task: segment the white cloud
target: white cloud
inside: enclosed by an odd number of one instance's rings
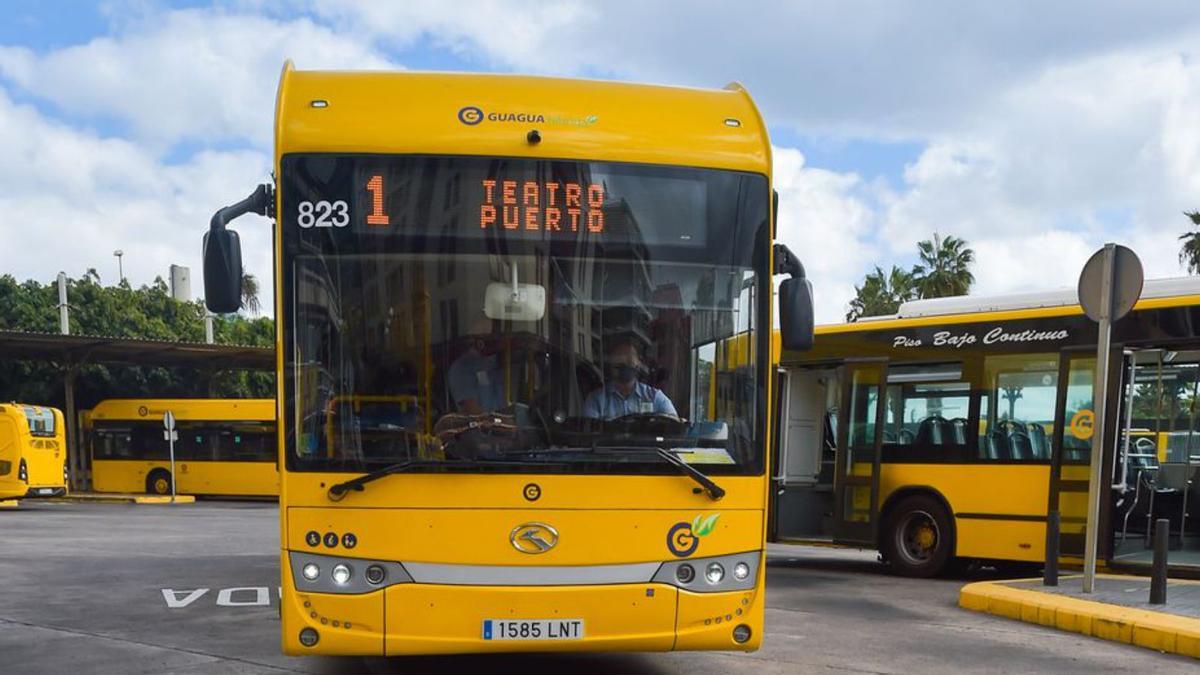
[[[245,196],[256,183],[267,179],[272,159],[259,151],[201,152],[182,164],[165,165],[144,149],[122,139],[103,138],[48,120],[29,105],[17,105],[0,88],[0,184],[0,229],[20,245],[0,248],[0,269],[17,277],[49,281],[60,270],[77,277],[90,267],[97,268],[105,284],[117,282],[117,263],[111,254],[114,249],[124,250],[124,273],[133,285],[148,283],[156,276],[167,277],[169,264],[184,264],[194,271],[193,295],[202,296],[200,254],[202,236],[215,208]],[[265,280],[272,275],[270,229],[264,218],[248,217],[239,223],[247,270]],[[264,284],[263,305],[270,308],[272,299],[270,284]]]
[[[35,97],[51,102],[70,116],[87,119],[110,119],[129,126],[135,139],[166,147],[187,139],[215,145],[227,141],[248,141],[264,148],[271,142],[276,85],[282,64],[289,56],[304,68],[398,68],[358,37],[339,33],[304,18],[282,21],[246,14],[230,14],[214,10],[184,10],[151,14],[122,28],[117,35],[97,38],[87,43],[41,54],[22,47],[0,47],[0,75]]]

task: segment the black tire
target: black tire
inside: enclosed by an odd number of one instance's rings
[[[147,476],[146,481],[146,493],[154,495],[171,495],[171,477],[169,471],[160,468],[152,470]]]
[[[955,547],[954,524],[945,508],[940,501],[929,495],[914,495],[903,499],[889,511],[883,530],[882,552],[896,573],[904,576],[920,578],[929,578],[945,572],[953,558]]]

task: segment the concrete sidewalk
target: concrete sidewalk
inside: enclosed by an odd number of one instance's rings
[[[1094,594],[1082,594],[1080,575],[1062,577],[1058,587],[1043,587],[1041,579],[980,582],[969,584],[960,590],[959,604],[964,608],[1113,641],[1131,644],[1161,651],[1200,658],[1200,581],[1169,580],[1167,592],[1167,604],[1148,605],[1150,578],[1115,575],[1097,575]]]

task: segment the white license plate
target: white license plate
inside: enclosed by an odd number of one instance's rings
[[[583,638],[584,620],[572,619],[527,620],[489,619],[483,621],[483,640],[576,640]]]
[[[37,495],[51,495],[55,492],[53,488],[41,488],[36,490]]]

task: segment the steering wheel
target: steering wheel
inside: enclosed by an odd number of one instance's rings
[[[687,424],[686,419],[681,417],[664,413],[650,412],[652,413],[632,413],[613,418],[610,422],[621,422],[642,420],[653,421],[665,421],[677,424]]]

